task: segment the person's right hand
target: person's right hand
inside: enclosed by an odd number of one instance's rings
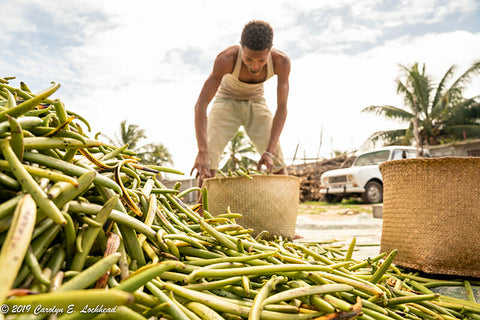
[[[191,174],[191,176],[196,169],[196,178],[200,178],[201,180],[212,177],[211,176],[211,172],[209,163],[208,154],[199,152],[196,157],[195,162],[190,174]]]

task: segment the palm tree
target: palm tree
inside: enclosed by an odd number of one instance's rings
[[[226,159],[226,163],[221,170],[224,171],[236,171],[239,167],[248,168],[255,168],[256,170],[257,162],[247,156],[255,153],[255,149],[251,142],[246,136],[243,130],[239,130],[232,139],[229,143],[228,151],[224,151],[224,159]]]
[[[166,147],[160,143],[156,144],[152,143],[143,146],[139,146],[140,139],[146,139],[145,129],[141,129],[138,125],[132,124],[127,125],[127,121],[123,120],[120,124],[120,138],[115,133],[115,139],[107,138],[113,145],[124,145],[128,144],[129,149],[137,153],[137,154],[145,164],[152,164],[161,166],[167,164],[172,164],[173,166],[172,156]]]
[[[151,164],[161,166],[168,164],[172,164],[173,166],[172,156],[168,150],[163,144],[159,143],[158,144],[150,143],[140,148],[140,150],[137,155],[142,159],[145,164]]]
[[[127,120],[123,120],[120,124],[120,138],[115,133],[115,139],[112,139],[107,136],[107,138],[112,144],[117,145],[124,145],[128,144],[130,150],[135,151],[140,140],[146,138],[145,130],[140,128],[138,125],[132,124],[127,125]]]
[[[403,95],[405,108],[401,108],[390,105],[370,106],[362,110],[362,112],[369,112],[385,116],[386,118],[404,120],[409,126],[405,129],[382,131],[374,133],[367,141],[374,142],[379,139],[383,139],[388,144],[410,145],[415,138],[418,147],[425,145],[434,145],[446,142],[460,140],[466,138],[480,138],[480,95],[468,99],[463,96],[463,91],[473,75],[480,73],[480,60],[473,63],[471,67],[466,71],[449,86],[448,85],[456,70],[456,65],[450,67],[436,87],[433,81],[426,73],[425,63],[420,70],[417,62],[411,67],[401,65],[403,80],[399,77],[396,81],[397,85],[397,93]]]

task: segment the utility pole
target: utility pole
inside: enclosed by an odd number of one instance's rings
[[[323,127],[322,125],[320,134],[319,147],[317,153],[317,161],[316,159],[317,163],[319,160],[320,150],[322,145],[323,135]]]
[[[300,142],[298,142],[298,143],[295,150],[292,161],[292,164],[293,166],[294,162],[296,159],[297,152],[300,144]]]

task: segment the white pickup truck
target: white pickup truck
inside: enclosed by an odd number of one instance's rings
[[[417,158],[416,147],[398,146],[388,146],[380,149],[359,154],[356,158],[351,167],[331,170],[324,172],[321,176],[321,186],[320,193],[324,195],[327,202],[338,202],[347,197],[361,196],[363,203],[378,203],[383,201],[383,180],[378,166],[384,161],[411,158]]]

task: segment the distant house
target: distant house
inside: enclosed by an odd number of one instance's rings
[[[480,138],[475,140],[469,140],[440,145],[433,146],[429,146],[429,152],[432,157],[444,157],[448,156],[465,157],[480,157]]]

